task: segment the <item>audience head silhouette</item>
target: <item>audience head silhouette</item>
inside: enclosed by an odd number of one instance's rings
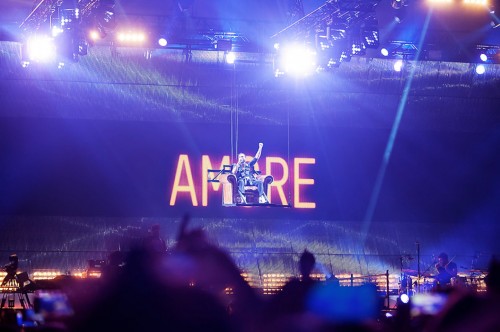
[[[301,255],[299,262],[299,266],[300,272],[304,279],[305,278],[309,278],[310,275],[315,265],[316,261],[314,255],[310,252],[306,250],[305,249]]]

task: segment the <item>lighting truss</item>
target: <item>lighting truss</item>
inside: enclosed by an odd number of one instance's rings
[[[389,41],[385,47],[387,49],[388,53],[387,57],[394,58],[415,59],[418,54],[418,49],[414,42],[398,41]]]
[[[183,49],[187,48],[194,50],[236,51],[251,51],[256,48],[248,38],[243,34],[232,32],[230,32],[207,30],[192,33],[178,34],[173,34],[164,48],[173,49]]]
[[[307,15],[293,23],[271,37],[277,40],[291,40],[296,41],[313,40],[317,34],[321,34],[326,35],[328,27],[330,31],[329,36],[333,39],[340,39],[345,37],[346,31],[352,28],[360,27],[368,23],[371,25],[376,21],[375,8],[380,0],[328,0],[322,5]]]
[[[328,65],[332,64],[336,66],[343,61],[348,61],[353,56],[365,54],[366,48],[378,48],[379,42],[378,22],[375,10],[380,0],[327,0],[325,3],[307,15],[288,26],[271,37],[278,43],[301,43],[309,46],[313,45],[319,51],[323,53],[321,56]]]
[[[477,45],[476,48],[476,53],[479,54],[483,54],[486,58],[481,62],[496,63],[500,63],[500,46],[496,45]],[[478,61],[479,56],[477,56],[476,61]]]
[[[288,0],[287,7],[288,8],[287,13],[287,21],[288,23],[292,23],[303,17],[305,14],[302,0]]]
[[[29,40],[40,40],[47,37],[52,39],[55,46],[56,52],[53,61],[60,57],[60,60],[70,59],[77,62],[79,57],[87,54],[88,48],[92,41],[87,40],[92,29],[99,30],[100,36],[103,37],[114,27],[112,21],[114,14],[113,9],[116,0],[79,0],[75,2],[62,0],[37,0],[33,9],[21,24],[20,29],[25,33],[25,39],[24,48],[29,48]],[[36,56],[31,56],[31,58],[36,58]]]
[[[38,31],[43,24],[48,21],[52,14],[55,12],[56,8],[61,6],[64,0],[40,0],[35,6],[34,8],[24,21],[21,23],[20,28],[27,32],[33,32]]]
[[[21,24],[20,28],[29,33],[33,33],[37,31],[45,24],[50,24],[50,18],[55,12],[57,8],[63,6],[63,0],[39,0],[35,7]],[[84,18],[89,16],[93,10],[99,6],[101,0],[78,0],[74,9],[78,9],[80,13],[80,17]]]
[[[435,61],[466,62],[477,63],[481,62],[497,64],[500,63],[500,46],[496,45],[487,45],[481,44],[475,45],[471,45],[467,52],[460,52],[459,48],[444,48],[438,44],[422,44],[420,51],[414,42],[400,41],[389,41],[384,44],[382,50],[386,53],[379,56],[383,58],[426,61]]]

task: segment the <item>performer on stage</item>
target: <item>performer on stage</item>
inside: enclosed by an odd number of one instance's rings
[[[144,247],[148,252],[161,254],[166,252],[167,251],[167,247],[165,242],[163,238],[161,238],[160,233],[160,224],[156,224],[151,227],[151,228],[149,236],[146,237],[143,241]]]
[[[242,203],[246,204],[245,189],[244,190],[245,185],[257,186],[259,197],[259,203],[269,203],[266,194],[264,193],[262,180],[258,179],[257,176],[258,173],[255,171],[254,166],[259,159],[262,153],[263,143],[259,143],[258,150],[253,159],[248,163],[245,161],[246,155],[241,152],[238,156],[238,163],[233,165],[232,173],[235,174],[238,182],[238,191],[242,201]]]
[[[441,285],[448,285],[451,283],[451,279],[457,277],[457,265],[453,262],[448,259],[448,255],[443,252],[438,257],[438,261],[435,266],[438,273],[436,276],[436,281]]]

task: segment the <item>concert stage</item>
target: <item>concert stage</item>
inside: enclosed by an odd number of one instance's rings
[[[262,298],[273,298],[290,278],[300,277],[299,259],[306,249],[315,256],[313,280],[338,280],[343,289],[374,284],[382,309],[393,312],[399,295],[429,294],[435,283],[437,257],[443,251],[458,268],[454,283],[477,295],[485,295],[485,277],[491,258],[500,253],[500,171],[500,75],[498,19],[483,7],[466,15],[462,4],[446,15],[443,8],[428,11],[420,1],[286,1],[230,2],[175,1],[142,3],[103,1],[81,1],[80,8],[60,8],[59,1],[44,1],[37,7],[10,1],[0,3],[0,259],[7,263],[13,253],[19,258],[16,270],[42,286],[61,279],[93,284],[100,281],[101,267],[110,266],[111,254],[126,256],[142,246],[156,224],[169,255],[182,248],[182,235],[191,234],[190,254],[156,265],[165,276],[180,278],[187,294],[199,291],[192,269],[210,267],[191,261],[217,248],[226,260],[217,266],[236,266],[229,276],[239,276]],[[236,179],[227,190],[211,177],[237,162],[239,153],[245,153],[250,163],[260,143],[264,145],[255,169],[268,176],[266,194],[270,204],[239,203]],[[46,62],[28,52],[28,35],[49,23],[54,49],[65,52]],[[295,67],[287,63],[287,38],[310,48],[297,51],[303,62]],[[5,291],[5,307],[23,308],[18,293]],[[83,31],[94,23],[99,25],[98,41]],[[126,34],[130,21],[148,33]],[[235,290],[228,284],[221,292],[225,302]],[[25,294],[34,303],[32,291]],[[48,20],[44,13],[58,16]]]

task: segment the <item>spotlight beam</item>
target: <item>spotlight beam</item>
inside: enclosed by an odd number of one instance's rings
[[[373,217],[385,176],[399,128],[404,112],[410,90],[415,73],[415,67],[413,66],[410,71],[409,76],[404,87],[397,111],[383,157],[378,173],[366,213],[363,221],[361,235],[363,248],[365,244],[366,239]],[[419,40],[416,59],[418,60],[423,43],[428,30],[429,25],[432,14],[432,10],[429,10]]]

